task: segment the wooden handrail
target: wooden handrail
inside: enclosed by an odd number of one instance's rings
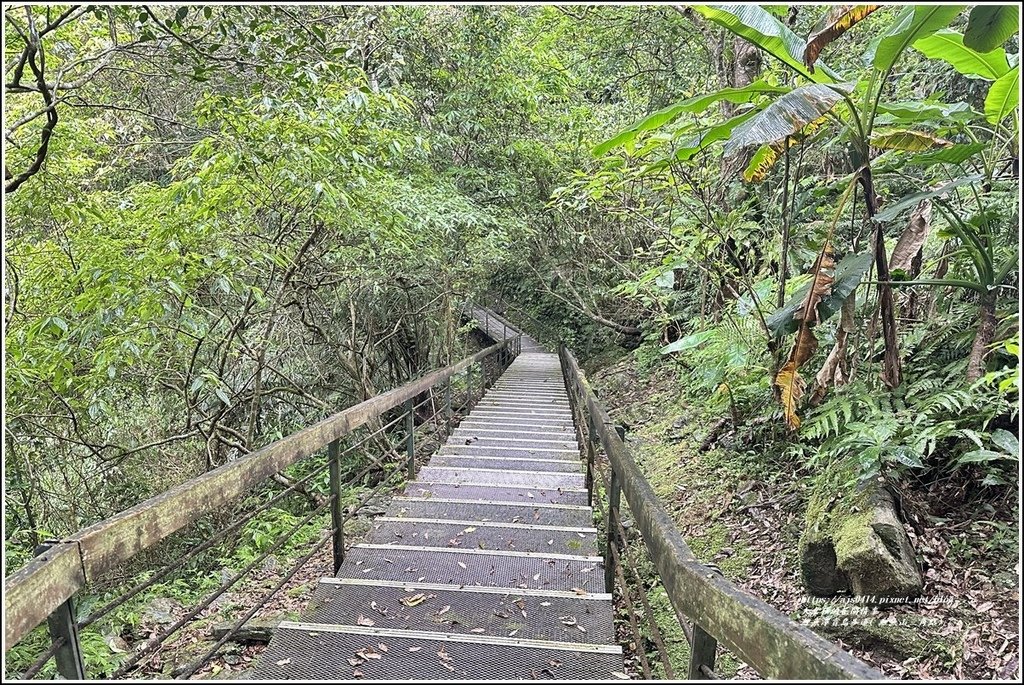
[[[507,339],[451,366],[434,371],[417,380],[359,403],[278,441],[168,490],[114,516],[83,529],[59,541],[5,580],[4,615],[5,652],[85,585],[206,514],[227,504],[274,474],[320,450],[387,411],[398,406],[476,363],[514,344],[516,339]]]
[[[766,678],[791,680],[858,679],[864,680],[883,678],[881,673],[762,601],[741,590],[695,557],[666,509],[637,465],[630,450],[616,432],[608,414],[598,401],[576,360],[563,344],[559,346],[559,354],[570,394],[580,398],[620,484],[637,528],[641,534],[677,616],[687,617]]]

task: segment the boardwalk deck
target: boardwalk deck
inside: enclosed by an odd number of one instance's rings
[[[524,338],[523,351],[400,496],[394,498],[385,516],[376,519],[368,541],[351,546],[336,578],[323,578],[302,621],[282,623],[250,677],[260,679],[608,679],[623,668],[621,648],[615,642],[612,599],[603,589],[603,560],[597,556],[597,539],[558,358]],[[490,318],[489,336],[500,340],[508,326]]]

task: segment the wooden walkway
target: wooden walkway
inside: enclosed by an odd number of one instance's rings
[[[557,355],[541,352],[536,342],[523,340],[523,351],[404,491],[376,521],[367,542],[351,545],[336,578],[323,578],[302,621],[282,623],[250,677],[254,679],[605,679],[623,670],[622,654],[614,635],[612,599],[603,586],[604,574],[566,392]],[[490,336],[500,340],[508,324],[488,317]]]

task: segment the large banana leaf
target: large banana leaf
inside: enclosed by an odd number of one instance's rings
[[[813,72],[815,63],[824,47],[839,37],[855,25],[880,8],[882,5],[838,5],[833,7],[814,27],[806,42],[803,55],[804,63]]]
[[[892,149],[916,152],[930,150],[934,148],[947,148],[953,146],[952,142],[923,131],[907,130],[888,130],[875,132],[870,139],[870,144],[877,149]]]
[[[841,309],[842,303],[858,286],[873,262],[873,256],[869,251],[858,255],[850,254],[843,258],[836,267],[831,288],[831,293],[825,296],[817,303],[816,310],[817,322],[825,321]],[[797,291],[782,307],[767,318],[766,323],[770,331],[777,336],[787,333],[793,333],[798,329],[800,322],[796,317],[810,290],[813,283],[809,283]]]
[[[950,120],[959,121],[967,121],[977,116],[966,102],[960,102],[953,104],[911,101],[913,102],[880,103],[877,110],[880,114],[892,117],[888,123],[899,124],[906,124],[921,123],[931,121],[944,123]],[[883,123],[880,118],[877,123]]]
[[[929,58],[941,59],[952,65],[956,71],[969,77],[978,77],[990,80],[996,80],[1010,70],[1005,51],[1001,48],[982,53],[964,45],[964,36],[956,31],[944,29],[916,41],[912,46]]]
[[[813,73],[803,64],[804,41],[765,9],[753,4],[736,4],[734,5],[694,5],[693,9],[706,19],[723,27],[754,44],[769,54],[791,67],[809,80],[818,83],[832,83],[843,79],[821,62],[816,63],[817,68]]]
[[[871,43],[865,56],[865,61],[873,65],[878,71],[887,71],[893,66],[905,49],[920,39],[944,28],[964,9],[965,5],[917,5],[906,7],[891,26],[877,39]]]
[[[850,92],[854,86],[850,83],[833,85],[813,84],[797,88],[777,99],[756,116],[736,127],[725,146],[725,155],[731,155],[746,147],[765,145],[781,141],[800,131],[810,123],[818,120],[833,108],[842,98],[840,91]]]
[[[791,149],[799,145],[816,134],[828,118],[824,116],[810,123],[794,134],[786,137],[783,141],[761,147],[753,156],[743,174],[744,181],[757,183],[762,182],[778,160],[785,153],[787,146]]]
[[[1014,3],[1004,5],[978,5],[971,10],[964,38],[965,45],[981,52],[987,52],[1001,46],[1013,35],[1019,31],[1018,8]]]
[[[724,100],[737,104],[749,102],[760,94],[777,94],[789,92],[789,87],[772,85],[762,80],[760,80],[740,88],[725,88],[712,93],[693,97],[671,105],[651,114],[622,131],[612,138],[592,148],[592,154],[599,156],[616,147],[632,141],[642,132],[658,128],[672,121],[682,114],[702,112],[714,103]]]
[[[905,160],[905,164],[929,166],[939,163],[960,164],[986,148],[986,143],[967,143],[954,145],[946,148],[912,156]]]
[[[991,85],[985,101],[985,115],[987,120],[994,125],[1000,122],[1014,111],[1019,103],[1019,92],[1018,88],[1019,78],[1019,65],[998,79]]]
[[[894,204],[887,207],[873,217],[873,221],[885,222],[894,218],[903,211],[915,206],[923,200],[942,196],[955,189],[971,183],[980,182],[984,177],[980,174],[972,174],[950,182],[931,190],[918,192],[906,196]]]

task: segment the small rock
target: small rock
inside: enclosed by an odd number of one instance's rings
[[[240,663],[241,659],[238,655],[229,653],[224,655],[223,659],[226,664],[232,665],[236,665]]]
[[[166,624],[173,623],[176,619],[173,611],[182,607],[179,603],[169,598],[156,598],[147,607],[144,612],[143,617],[150,622],[160,624]]]
[[[112,653],[125,653],[130,649],[126,641],[118,635],[104,635],[104,641]]]
[[[995,573],[992,577],[992,581],[995,586],[1007,589],[1013,589],[1019,586],[1019,578],[1016,573],[1009,571],[1002,571]]]
[[[274,572],[278,569],[280,565],[278,559],[273,555],[269,555],[262,563],[261,567],[264,572],[270,573]]]

